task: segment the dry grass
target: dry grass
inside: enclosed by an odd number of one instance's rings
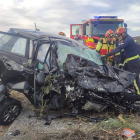
[[[130,129],[135,130],[136,135],[130,140],[140,140],[140,132],[139,125],[140,119],[138,115],[137,114],[135,115],[124,115],[122,116],[126,123],[124,123],[117,117],[111,118],[106,121],[104,121],[94,124],[93,128],[87,131],[83,131],[79,129],[74,129],[72,128],[68,130],[63,131],[60,133],[53,134],[48,134],[41,140],[55,140],[59,139],[64,140],[99,140],[122,140],[127,138],[122,138],[122,137],[121,133],[124,128],[126,128]],[[110,116],[109,114],[108,117]]]

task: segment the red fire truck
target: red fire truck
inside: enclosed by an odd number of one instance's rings
[[[78,41],[85,43],[89,48],[94,49],[95,49],[98,42],[100,38],[104,38],[106,31],[110,29],[114,31],[119,27],[127,27],[127,24],[123,22],[125,21],[122,19],[118,19],[117,16],[94,16],[94,19],[84,20],[79,24],[71,24],[70,27],[70,38],[75,39]]]

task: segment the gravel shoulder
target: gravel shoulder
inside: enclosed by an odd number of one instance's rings
[[[6,140],[25,140],[23,139],[30,140],[40,140],[44,138],[42,137],[46,137],[47,134],[49,137],[53,135],[53,136],[58,134],[72,132],[70,131],[76,130],[83,131],[83,132],[88,130],[89,131],[94,129],[95,125],[96,124],[91,122],[89,123],[85,122],[80,120],[76,118],[70,117],[64,117],[66,118],[52,120],[51,124],[49,125],[44,125],[45,121],[44,119],[40,119],[35,117],[30,118],[27,116],[32,115],[36,114],[34,113],[36,112],[34,107],[22,93],[15,92],[11,92],[11,97],[13,97],[21,101],[23,109],[22,109],[21,113],[18,117],[10,126],[6,126],[7,128],[3,133],[3,135],[1,135],[1,139]],[[19,130],[20,134],[16,136],[11,135],[14,131]],[[0,126],[3,127],[5,126]]]

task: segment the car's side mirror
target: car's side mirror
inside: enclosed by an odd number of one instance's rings
[[[45,79],[44,72],[41,72],[36,75],[36,80],[37,86],[42,86],[44,83]]]

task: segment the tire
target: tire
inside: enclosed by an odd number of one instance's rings
[[[21,105],[20,101],[17,100],[9,97],[9,98],[4,99],[1,103],[0,101],[0,125],[8,125],[10,124],[17,118],[21,111]]]

